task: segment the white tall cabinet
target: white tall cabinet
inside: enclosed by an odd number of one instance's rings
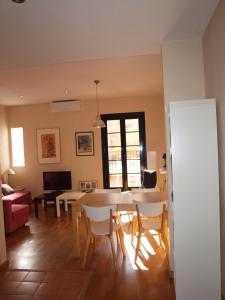
[[[221,300],[220,257],[220,231],[219,198],[218,158],[217,139],[216,108],[216,101],[213,99],[205,100],[170,102],[171,157],[172,161],[172,188],[173,198],[172,202],[174,237],[174,269],[176,296],[176,300]]]

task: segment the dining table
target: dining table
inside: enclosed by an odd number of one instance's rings
[[[118,205],[118,207],[125,207],[129,210],[134,210],[134,201],[144,202],[147,203],[156,202],[167,201],[167,196],[165,193],[157,192],[144,192],[140,191],[134,191],[136,192],[129,191],[118,193],[96,193],[92,192],[86,194],[73,203],[72,204],[72,219],[73,237],[73,241],[74,257],[80,257],[80,237],[79,218],[81,214],[82,210],[82,204],[93,207],[98,207],[110,205]]]

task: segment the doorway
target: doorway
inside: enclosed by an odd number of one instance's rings
[[[107,127],[101,129],[102,143],[103,176],[104,188],[120,188],[123,190],[128,190],[132,188],[141,186],[143,170],[146,168],[146,148],[145,125],[145,116],[144,112],[134,112],[130,113],[105,114],[101,116]]]

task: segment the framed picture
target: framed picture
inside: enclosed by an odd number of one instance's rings
[[[50,128],[46,129],[37,129],[37,142],[38,162],[42,164],[49,163],[59,163],[60,161],[60,139],[59,128]]]
[[[89,156],[94,155],[94,137],[93,132],[76,132],[75,135],[76,151],[76,155],[79,156]]]
[[[97,181],[95,180],[88,180],[86,181],[80,181],[79,186],[80,190],[83,191],[91,191],[97,188]]]

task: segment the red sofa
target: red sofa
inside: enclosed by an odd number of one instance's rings
[[[29,192],[15,192],[13,193],[2,197],[3,201],[4,217],[5,228],[5,232],[8,234],[12,232],[26,224],[29,220],[29,206],[32,202],[31,193]]]

